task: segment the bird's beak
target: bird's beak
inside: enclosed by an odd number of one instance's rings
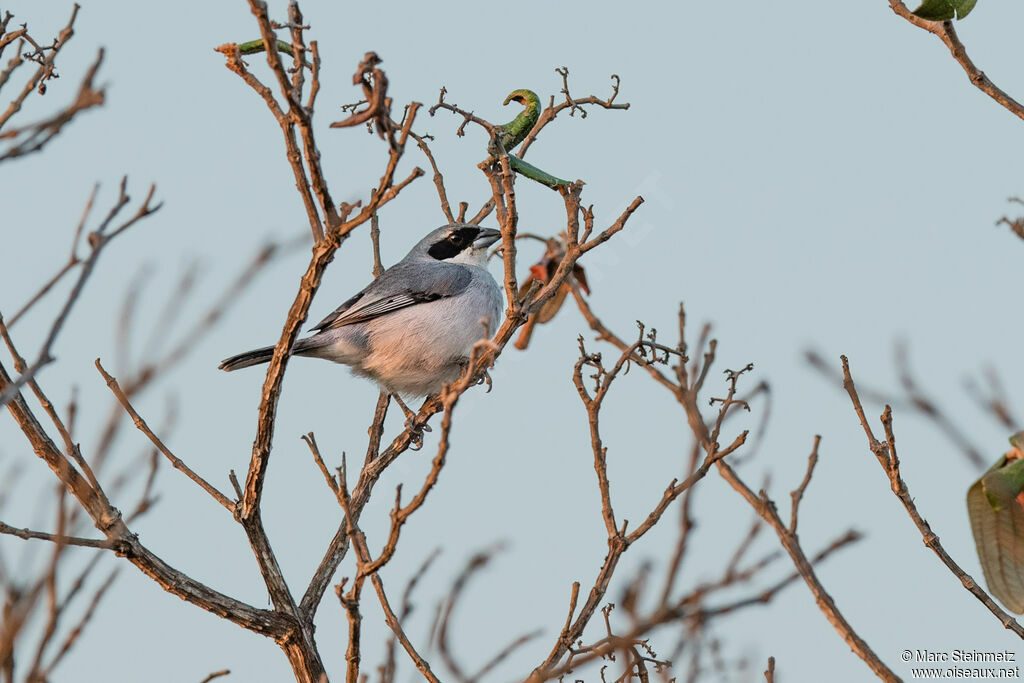
[[[474,241],[474,248],[486,248],[490,246],[501,238],[501,233],[497,230],[489,228],[482,228],[476,239]]]

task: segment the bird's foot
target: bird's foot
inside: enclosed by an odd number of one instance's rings
[[[492,386],[492,379],[489,374],[489,372],[485,370],[482,375],[477,382],[477,386],[478,385],[486,383],[487,387],[486,393],[490,393]]]
[[[411,442],[410,448],[413,450],[419,450],[423,444],[423,433],[432,431],[429,425],[425,424],[417,425],[415,421],[417,414],[408,407],[397,394],[391,394],[393,399],[403,412],[406,418],[404,425],[405,429],[410,432]]]

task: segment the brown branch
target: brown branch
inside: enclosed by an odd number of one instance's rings
[[[64,108],[47,118],[18,128],[9,129],[0,133],[0,139],[17,140],[0,154],[0,162],[40,151],[63,130],[66,125],[81,112],[103,104],[105,100],[105,92],[103,88],[96,89],[93,85],[93,80],[103,60],[104,50],[100,48],[95,60],[84,76],[75,99]]]
[[[197,319],[163,355],[159,355],[160,343],[172,338],[173,326],[182,310],[193,279],[188,270],[182,277],[176,290],[168,299],[160,316],[150,332],[150,339],[156,343],[148,343],[141,356],[144,361],[137,367],[132,367],[129,357],[130,338],[127,332],[118,335],[119,347],[116,359],[122,367],[120,383],[127,397],[134,399],[175,367],[198,347],[203,337],[211,331],[229,309],[242,301],[241,294],[260,273],[278,257],[309,241],[301,238],[282,244],[268,244],[258,248],[249,262],[238,273]],[[123,423],[124,410],[115,399],[112,404],[93,451],[97,469],[101,468],[112,449]],[[131,286],[124,309],[129,312],[135,289]],[[121,327],[126,329],[130,326],[129,313],[122,314]]]
[[[713,618],[734,612],[752,605],[768,603],[782,590],[800,579],[801,575],[799,571],[794,571],[782,580],[752,596],[721,605],[701,609],[692,618],[705,622]],[[858,531],[850,529],[808,560],[812,565],[816,565],[835,552],[850,544],[860,541],[863,537]],[[680,606],[691,601],[689,596],[680,601]]]
[[[67,24],[47,50],[48,54],[40,59],[38,68],[32,76],[27,80],[22,89],[9,104],[7,109],[0,117],[0,129],[2,129],[21,108],[28,95],[38,89],[43,88],[46,80],[55,77],[54,65],[57,55],[74,34],[73,27],[80,6],[75,3]],[[39,49],[26,31],[15,36],[19,38],[23,37],[35,45],[38,53]],[[17,64],[12,64],[5,75],[9,76]],[[20,64],[21,58],[20,55],[13,60]],[[1,86],[6,79],[0,79]]]
[[[614,635],[606,625],[608,635],[587,646],[571,649],[569,658],[565,663],[532,674],[530,680],[544,681],[560,677],[589,662],[606,657],[622,647],[637,643],[639,638],[661,625],[679,621],[700,625],[706,624],[709,620],[756,604],[767,604],[782,590],[800,578],[801,572],[794,572],[783,580],[751,597],[713,608],[694,608],[695,596],[688,596],[674,603],[661,605],[646,617],[636,620],[625,635]],[[850,531],[833,541],[809,560],[811,564],[816,565],[838,550],[860,539],[861,535],[854,531]]]
[[[407,519],[424,504],[428,495],[436,484],[443,468],[449,447],[449,441],[452,424],[452,412],[454,401],[446,406],[441,425],[441,432],[437,452],[432,462],[431,467],[419,491],[405,506],[401,506],[401,484],[397,487],[394,507],[390,514],[391,524],[388,538],[379,556],[370,562],[359,566],[359,576],[368,576],[376,573],[391,560],[396,550],[401,530]]]
[[[564,109],[569,109],[571,117],[578,110],[581,114],[581,118],[585,118],[586,112],[582,105],[594,105],[609,109],[628,110],[630,103],[618,104],[614,103],[618,93],[620,82],[619,77],[613,73],[611,77],[613,90],[611,96],[603,100],[593,95],[580,99],[574,99],[570,96],[568,86],[568,71],[566,67],[554,69],[562,78],[563,85],[561,92],[566,98],[556,106],[552,95],[548,108],[544,109],[534,127],[524,140],[519,149],[519,156],[523,157],[544,128],[556,118]]]
[[[365,53],[352,79],[352,84],[362,86],[366,108],[352,113],[348,118],[331,123],[332,128],[352,127],[373,121],[381,138],[389,137],[393,149],[394,147],[392,125],[390,117],[391,100],[387,96],[388,81],[383,71],[377,67],[383,60],[373,51]]]
[[[104,246],[117,235],[159,207],[148,208],[154,191],[152,185],[146,199],[134,216],[123,223],[111,233],[105,232],[130,199],[125,191],[127,179],[121,181],[119,198],[95,231],[90,233],[89,240],[92,252],[84,264],[77,281],[63,308],[52,325],[49,334],[34,368],[39,368],[49,360],[47,345],[52,344],[56,336],[81,290]],[[64,454],[72,458],[81,469],[102,505],[109,508],[110,503],[89,464],[82,456],[80,450],[52,404],[33,377],[33,373],[17,350],[6,326],[0,317],[0,333],[14,360],[15,369],[21,373],[19,380],[9,384],[5,390],[0,390],[0,399],[6,395],[12,396],[18,393],[20,388],[18,382],[24,380],[29,386],[60,435],[64,443]],[[91,196],[76,232],[76,244],[92,202]],[[61,458],[61,467],[71,467],[70,463]]]
[[[603,323],[595,314],[580,291],[578,286],[573,286],[572,292],[580,310],[591,329],[599,334],[596,340],[608,342],[621,351],[629,349],[632,345],[623,341],[608,328]],[[631,360],[641,366],[657,382],[675,394],[678,390],[676,384],[662,373],[654,363],[649,363],[637,354]]]
[[[56,544],[105,549],[117,549],[119,544],[109,539],[88,539],[36,531],[25,528],[16,528],[0,521],[0,534],[10,535],[25,539],[45,540]]]
[[[370,579],[376,591],[384,613],[386,622],[394,634],[425,679],[434,683],[439,683],[439,679],[434,674],[426,660],[417,652],[405,633],[399,620],[396,616],[387,599],[382,582],[378,574],[374,574]]]
[[[328,469],[321,455],[313,432],[309,432],[301,437],[309,448],[319,469],[324,477],[328,487],[337,498],[339,494],[339,486],[338,482]]]
[[[441,656],[451,673],[453,678],[461,683],[471,680],[465,676],[450,650],[449,639],[449,627],[454,609],[462,593],[473,574],[485,567],[497,552],[501,551],[501,545],[496,545],[473,555],[456,578],[448,595],[445,599],[439,616],[438,637],[438,644]]]
[[[953,57],[961,66],[973,85],[986,94],[1017,117],[1024,119],[1024,106],[994,84],[973,62],[968,55],[953,26],[952,21],[932,21],[923,19],[913,14],[901,0],[889,0],[890,8],[898,15],[914,25],[935,35],[947,46]]]
[[[934,401],[930,400],[920,388],[914,378],[910,368],[909,353],[905,344],[898,344],[895,349],[899,379],[908,401],[912,406],[935,424],[959,449],[975,468],[982,469],[987,465],[978,448],[971,444],[968,438],[955,424],[951,418],[944,413]]]
[[[977,383],[969,378],[965,386],[967,392],[983,411],[990,413],[994,420],[1004,428],[1012,432],[1018,431],[1017,427],[1020,423],[1014,414],[999,375],[993,367],[989,366],[983,372],[985,381],[988,386],[987,392],[978,387]]]
[[[40,674],[40,680],[49,680],[53,670],[70,650],[77,640],[91,619],[97,607],[113,583],[119,570],[113,570],[107,578],[94,593],[93,597],[79,621],[68,634],[54,656]]]
[[[924,543],[957,578],[968,591],[976,597],[1007,629],[1024,639],[1024,628],[1009,614],[1000,608],[996,602],[952,558],[945,550],[928,523],[919,512],[901,474],[892,425],[892,412],[890,407],[886,406],[881,418],[886,438],[885,442],[876,439],[866,416],[855,386],[846,356],[841,356],[845,386],[866,435],[869,448],[879,461],[889,480],[891,489],[903,505],[914,524],[922,536]]]
[[[342,223],[337,230],[330,231],[315,245],[313,255],[295,299],[289,311],[282,334],[275,347],[263,387],[256,434],[251,457],[241,512],[242,519],[247,519],[256,514],[262,492],[270,452],[277,407],[285,368],[288,360],[287,350],[291,348],[308,313],[308,309],[326,268],[340,244],[354,228],[370,219],[378,207],[390,200],[406,185],[423,172],[418,168],[402,183],[392,186],[392,178],[414,118],[417,105],[413,103],[401,132],[397,149],[391,151],[388,166],[371,200],[356,217]],[[326,586],[325,582],[319,592],[318,602]]]
[[[502,235],[502,257],[505,274],[504,280],[506,299],[508,306],[507,316],[517,320],[522,316],[522,303],[519,298],[519,288],[515,271],[517,250],[516,239],[518,216],[515,188],[515,178],[506,153],[502,153],[499,159],[500,174],[493,168],[488,176],[493,188]]]
[[[425,137],[410,133],[411,136],[417,141],[417,145],[427,158],[434,173],[433,180],[438,193],[442,211],[449,223],[455,223],[457,222],[451,210],[444,184],[444,179],[428,146],[425,141]],[[462,222],[464,215],[464,210],[460,215],[458,222]]]
[[[578,218],[579,208],[579,199],[582,187],[578,185],[559,188],[565,202],[568,220],[566,253],[547,282],[524,307],[523,313],[527,316],[537,310],[549,299],[553,297],[571,274],[576,262],[583,254],[599,244],[605,242],[622,229],[628,220],[644,201],[642,197],[637,196],[611,225],[600,233],[589,242],[580,243]]]
[[[226,312],[235,304],[257,276],[273,263],[275,258],[294,249],[299,245],[309,243],[308,238],[286,243],[269,243],[257,248],[249,262],[241,268],[235,277],[186,331],[182,334],[178,344],[156,359],[141,366],[124,389],[130,397],[137,392],[140,384],[152,381],[174,367],[194,349],[199,341],[221,320]],[[155,326],[152,334],[160,341],[166,340],[174,316],[166,315],[162,323]],[[170,301],[170,307],[184,302],[184,295]]]
[[[391,526],[387,540],[377,559],[371,558],[364,533],[358,527],[358,518],[365,500],[356,509],[348,489],[343,466],[336,481],[328,472],[311,436],[306,439],[320,468],[334,491],[345,514],[345,531],[350,543],[356,552],[357,572],[347,593],[343,594],[339,584],[338,595],[349,617],[349,643],[346,659],[348,663],[347,679],[352,683],[356,681],[359,675],[361,614],[359,608],[361,589],[366,578],[371,578],[387,620],[394,634],[424,675],[435,681],[428,664],[416,651],[406,636],[386,597],[378,572],[394,555],[402,527],[410,516],[421,507],[438,479],[448,453],[452,411],[462,392],[449,390],[443,391],[440,399],[444,408],[440,441],[431,469],[419,491],[405,507],[401,503],[401,485],[396,490],[395,505],[391,513]],[[381,424],[388,404],[383,393],[377,407]],[[369,452],[363,470],[364,474],[376,463]],[[371,442],[377,423],[376,419],[371,429]]]
[[[543,631],[538,629],[518,637],[501,650],[482,666],[476,673],[469,677],[469,681],[479,681],[487,674],[496,667],[516,650],[525,644],[541,635]]]
[[[319,175],[319,155],[313,142],[309,119],[299,100],[301,94],[294,91],[285,71],[277,47],[277,41],[267,13],[267,4],[261,0],[249,0],[250,8],[259,26],[268,64],[288,105],[287,113],[276,100],[272,91],[247,69],[236,44],[230,43],[216,48],[227,58],[226,66],[240,76],[264,101],[281,128],[287,155],[299,193],[302,199],[312,233],[318,245],[323,239],[325,232],[320,216],[321,209],[330,225],[331,218],[327,209],[334,210],[332,205],[324,202],[328,197],[325,184],[317,187],[322,191],[320,210],[314,202],[310,176]],[[300,128],[306,147],[306,157],[300,152],[296,134],[296,125]],[[306,165],[311,169],[307,174]]]
[[[479,225],[484,219],[488,217],[495,208],[495,204],[492,198],[489,198],[481,207],[479,211],[467,222],[472,225]],[[465,210],[460,206],[460,215],[458,219],[461,223],[465,216]]]
[[[440,552],[439,548],[431,552],[409,580],[403,593],[400,614],[396,615],[392,612],[398,630],[404,632],[401,625],[402,620],[406,619],[412,611],[411,596],[416,586],[426,573]],[[392,628],[392,633],[387,642],[385,660],[383,664],[377,668],[381,671],[382,683],[393,683],[396,669],[395,658],[395,652],[397,639],[396,630]],[[391,608],[385,597],[381,604],[385,606],[385,616]],[[411,644],[407,646],[403,644],[407,652],[412,656]],[[381,586],[381,593],[383,593],[383,586]]]
[[[371,579],[385,615],[386,620],[394,635],[403,646],[425,678],[436,683],[438,682],[425,659],[417,652],[406,635],[388,600],[379,576],[375,571],[371,574],[364,569],[372,564],[364,533],[357,526],[358,513],[353,509],[353,502],[347,487],[343,464],[338,477],[338,500],[345,514],[345,528],[347,536],[356,552],[358,572],[348,592],[343,594],[344,581],[335,588],[341,602],[347,613],[349,622],[349,642],[346,654],[348,683],[355,683],[359,680],[361,613],[359,607],[359,602],[362,586],[367,576]]]
[[[327,586],[349,547],[349,537],[347,531],[347,519],[344,519],[333,537],[325,554],[314,573],[300,603],[300,609],[305,618],[311,623]],[[379,446],[383,431],[383,426],[389,402],[389,395],[382,390],[379,396],[374,418],[369,429],[370,438],[363,471],[366,472],[371,462],[377,459],[379,454]],[[363,496],[357,495],[356,503],[352,504],[354,514],[361,513]],[[361,489],[358,483],[354,492],[358,493]],[[337,497],[338,491],[332,487]],[[321,470],[326,472],[326,466]],[[330,477],[333,483],[334,478]]]
[[[378,214],[375,212],[371,218],[371,226],[370,233],[373,256],[373,276],[376,280],[383,272],[384,268],[381,262],[380,245],[380,234]]]
[[[415,167],[406,179],[395,185],[393,181],[398,162],[403,155],[406,143],[418,110],[421,105],[417,102],[412,102],[409,106],[395,145],[391,149],[387,166],[377,187],[371,191],[370,201],[363,206],[360,212],[353,218],[346,220],[338,226],[337,232],[342,238],[354,229],[369,220],[374,212],[396,197],[401,190],[411,182],[425,173],[421,168]]]
[[[706,476],[711,467],[736,450],[744,443],[747,433],[743,431],[727,448],[710,451],[702,462],[681,484],[674,480],[667,487],[661,499],[638,527],[626,535],[627,521],[619,525],[613,512],[606,463],[607,450],[601,440],[599,426],[599,413],[601,405],[615,379],[630,362],[649,363],[636,353],[643,346],[654,342],[642,339],[625,348],[611,370],[606,370],[601,364],[600,356],[587,354],[580,338],[581,356],[574,366],[573,381],[588,413],[595,470],[602,504],[602,515],[608,537],[608,552],[592,588],[575,621],[563,628],[555,645],[543,663],[531,672],[530,681],[545,680],[544,676],[550,677],[550,671],[581,636],[585,628],[602,603],[619,560],[629,547],[655,526],[672,502]],[[582,375],[583,366],[594,367],[596,388],[593,397],[586,389]],[[570,621],[575,608],[578,587],[574,587]]]
[[[77,254],[80,238],[92,209],[99,190],[99,183],[93,185],[93,188],[87,200],[75,230],[70,251],[69,259],[64,266],[33,295],[11,318],[8,324],[13,327],[22,316],[26,313],[54,287],[63,277],[67,273],[82,262]]]
[[[783,547],[787,552],[814,598],[819,608],[843,639],[880,679],[888,681],[896,681],[900,680],[881,660],[870,647],[856,632],[836,606],[833,600],[819,580],[811,564],[806,558],[795,533],[791,533],[779,516],[774,503],[766,494],[757,495],[747,487],[731,467],[724,461],[719,461],[717,465],[722,476],[775,531]],[[691,427],[695,423],[691,419]]]
[[[789,528],[789,533],[796,534],[798,521],[798,508],[806,489],[810,482],[813,472],[818,460],[818,450],[821,439],[821,435],[815,435],[812,450],[808,458],[807,470],[803,479],[797,488],[791,492],[791,514]]]
[[[1024,217],[1019,216],[1012,218],[1004,215],[995,222],[995,226],[1005,225],[1019,238],[1024,239]],[[1024,204],[1024,200],[1015,196],[1008,197],[1008,202],[1019,204]]]
[[[692,497],[695,487],[691,487],[683,492],[680,508],[680,527],[679,536],[666,574],[666,578],[659,601],[660,604],[667,604],[678,576],[688,545],[689,538],[694,525],[691,513]],[[688,477],[694,474],[698,465],[700,452],[699,445],[695,443],[692,447],[686,471]]]
[[[487,132],[489,137],[494,137],[497,131],[496,126],[485,120],[474,115],[474,113],[462,109],[456,105],[445,102],[444,98],[447,93],[447,89],[443,87],[440,89],[438,102],[430,107],[428,113],[432,118],[440,108],[462,116],[463,120],[456,132],[457,137],[464,137],[466,125],[471,122],[481,126]]]
[[[731,466],[722,458],[715,463],[722,476],[772,528],[814,597],[821,611],[848,644],[881,679],[892,681],[899,680],[860,637],[839,611],[821,583],[804,553],[795,534],[783,523],[772,500],[763,491],[757,495],[742,481]],[[693,386],[678,385],[655,370],[652,375],[670,390],[683,407],[693,434],[708,456],[718,452],[717,433],[728,411],[735,403],[736,383],[743,371],[728,373],[729,389],[727,397],[722,399],[717,419],[710,429],[701,413],[697,403],[697,393],[701,379]],[[635,347],[627,344],[601,325],[596,317],[592,315],[588,318],[593,327],[601,329],[602,335],[622,350],[625,356],[633,356]],[[556,648],[559,657],[551,658],[534,672],[549,671],[561,655]],[[682,383],[686,377],[685,369],[679,366],[677,376]],[[681,340],[675,351],[684,356],[685,342]],[[704,376],[710,363],[709,358],[700,374]],[[683,313],[680,309],[680,329],[683,330]]]
[[[443,409],[443,403],[439,397],[426,399],[416,415],[384,451],[377,453],[380,437],[371,430],[371,443],[367,453],[367,460],[352,491],[351,509],[357,521],[376,482],[389,465],[416,442],[416,436],[432,416]],[[448,390],[459,395],[477,384],[497,356],[514,335],[526,318],[507,316],[492,339],[483,343],[474,353],[462,375]],[[336,569],[347,551],[348,537],[343,522],[332,539],[303,597],[301,604],[304,618],[311,619]],[[545,286],[537,293],[524,310],[526,314],[539,308],[554,295],[570,275],[579,253],[571,244],[564,258]],[[568,233],[576,240],[579,232],[572,225],[579,211],[579,193],[582,189],[578,187],[564,194],[567,211]],[[498,190],[491,195],[498,207],[504,200],[500,183],[496,183]],[[623,224],[631,212],[627,211],[620,218]],[[491,176],[497,171],[490,169]]]
[[[16,393],[14,397],[6,406],[38,457],[44,461],[92,519],[97,529],[102,532],[118,555],[123,556],[168,592],[252,631],[284,640],[295,627],[286,617],[271,611],[258,609],[214,590],[172,567],[148,550],[130,530],[115,509],[111,507],[86,478],[72,467],[39,423],[20,394]],[[0,392],[10,386],[13,382],[0,362]]]
[[[96,553],[78,576],[63,601],[58,599],[57,580],[58,566],[67,546],[59,540],[54,545],[49,567],[44,578],[47,596],[47,618],[42,637],[38,640],[35,656],[29,669],[28,680],[42,679],[40,672],[45,651],[55,636],[62,616],[66,612],[69,605],[80,591],[86,579],[95,567],[102,554]],[[69,517],[65,509],[66,492],[62,489],[57,496],[57,513],[58,527],[56,535],[59,539],[66,535]]]
[[[404,183],[392,187],[391,180],[415,113],[415,107],[411,107],[400,137],[400,146],[391,152],[388,167],[371,201],[358,216],[340,225],[338,229],[327,233],[317,244],[298,293],[289,311],[286,322],[268,369],[261,400],[257,428],[239,516],[246,529],[275,606],[285,609],[304,625],[303,633],[308,646],[312,648],[312,617],[336,565],[318,570],[303,599],[304,610],[294,603],[259,520],[259,505],[268,464],[279,397],[288,356],[286,352],[294,342],[326,268],[340,244],[350,231],[370,218],[379,206],[397,195],[401,188],[422,172],[417,168]],[[340,562],[344,535],[337,533],[328,552],[331,565],[335,557]]]
[[[161,205],[149,206],[156,188],[151,185],[147,196],[134,215],[107,235],[106,230],[124,206],[131,201],[126,192],[127,176],[121,181],[119,198],[108,214],[105,220],[89,236],[89,241],[92,251],[81,267],[78,279],[73,286],[62,308],[52,323],[38,354],[36,361],[13,382],[0,393],[0,407],[4,406],[42,367],[53,361],[50,351],[70,312],[76,302],[92,272],[103,249],[110,241],[140,220],[158,210]]]
[[[144,420],[133,407],[129,399],[114,378],[105,371],[98,358],[94,364],[108,387],[131,418],[136,426],[169,461],[174,468],[182,472],[191,480],[202,488],[222,506],[234,515],[236,511],[235,505],[215,487],[195,472],[169,450],[157,435],[153,433]]]

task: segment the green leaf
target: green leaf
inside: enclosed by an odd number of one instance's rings
[[[1024,460],[1018,459],[1003,466],[992,469],[981,479],[988,501],[993,510],[997,511],[1006,507],[1016,499],[1024,490]]]
[[[990,591],[1012,612],[1024,614],[1024,495],[1024,459],[1010,460],[1003,455],[986,474],[971,486],[967,494],[967,505],[978,556]]]
[[[569,186],[573,182],[558,178],[549,174],[521,159],[509,154],[509,162],[512,169],[522,175],[546,186],[552,189],[557,189],[562,186]]]
[[[1024,452],[1024,431],[1020,431],[1011,436],[1009,439],[1010,444],[1015,448],[1020,451]]]
[[[530,132],[540,117],[541,110],[539,98],[533,91],[526,89],[519,89],[510,93],[504,101],[504,106],[514,101],[523,105],[524,110],[518,114],[516,118],[501,127],[505,132],[501,139],[502,145],[507,152],[511,152]]]
[[[264,51],[265,47],[262,39],[258,39],[238,44],[240,54],[246,55],[258,53]],[[276,44],[278,51],[291,55],[293,54],[292,45],[281,40],[277,40]]]
[[[920,6],[912,13],[922,19],[938,21],[952,20],[954,18],[963,19],[971,12],[976,4],[977,0],[924,0]]]

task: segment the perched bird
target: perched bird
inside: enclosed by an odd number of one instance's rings
[[[371,378],[392,395],[424,396],[438,392],[444,384],[457,379],[476,342],[494,335],[501,317],[502,299],[500,287],[486,268],[488,247],[501,237],[497,230],[466,224],[451,224],[432,230],[401,260],[316,325],[312,336],[295,341],[291,355],[319,357],[350,366],[354,374]],[[265,347],[226,358],[219,367],[227,372],[270,361],[274,347]]]

